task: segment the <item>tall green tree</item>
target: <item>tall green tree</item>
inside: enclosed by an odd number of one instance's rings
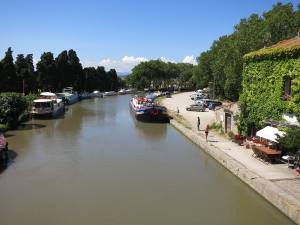
[[[40,60],[37,64],[38,84],[39,88],[43,90],[44,91],[56,91],[57,87],[56,86],[57,77],[56,79],[57,73],[55,62],[53,56],[54,55],[50,52],[46,52],[42,54]]]
[[[71,86],[70,81],[71,81],[70,74],[70,68],[68,60],[68,52],[65,50],[64,49],[55,59],[55,63],[57,72],[59,76],[58,82],[57,85],[57,89],[60,90],[65,87],[67,86]]]
[[[110,84],[110,90],[115,91],[117,91],[119,87],[118,83],[118,79],[117,74],[115,69],[111,69],[107,72],[107,76]]]
[[[98,66],[96,70],[97,70],[97,76],[99,80],[98,79],[99,85],[98,83],[99,87],[99,90],[102,91],[106,91],[110,90],[111,85],[109,84],[109,80],[106,73],[105,68],[102,66]]]
[[[26,66],[27,66],[27,70],[25,76],[25,93],[35,93],[37,90],[37,78],[33,63],[33,55],[31,54],[27,54],[25,58]]]
[[[295,19],[295,13],[293,9],[293,5],[290,3],[286,4],[278,3],[277,4],[273,6],[272,10],[265,12],[263,15],[265,19],[265,23],[266,29],[270,34],[270,38],[271,42],[270,44],[274,44],[282,40],[291,38],[295,36],[297,28],[297,23]]]
[[[18,92],[23,93],[25,93],[25,81],[27,78],[28,72],[27,63],[23,54],[18,54],[16,58],[15,66],[16,70],[17,80],[17,88]]]
[[[70,86],[74,86],[77,90],[82,91],[83,87],[82,87],[83,71],[82,66],[76,52],[72,49],[68,51],[68,57],[69,71],[67,79],[67,85]]]
[[[6,50],[5,55],[1,62],[2,64],[2,81],[1,90],[4,91],[8,92],[11,91],[15,92],[18,91],[17,79],[15,66],[13,60],[13,55],[12,57],[13,50],[12,52],[11,47],[9,47],[7,51]]]

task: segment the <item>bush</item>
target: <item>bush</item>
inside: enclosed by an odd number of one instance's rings
[[[212,123],[210,126],[209,124],[209,129],[215,130],[221,134],[222,136],[224,133],[224,131],[221,123],[217,123],[216,122]]]
[[[229,139],[232,140],[234,137],[234,133],[231,131],[229,131],[228,134],[227,134]]]
[[[19,118],[22,113],[27,109],[27,105],[26,101],[24,97],[17,93],[1,93],[0,96],[0,124],[4,124],[7,128],[12,128],[10,129],[16,128],[19,124]]]
[[[33,100],[40,98],[39,97],[39,95],[30,93],[31,94],[27,94],[29,95],[24,96],[27,106],[27,108],[30,108],[32,105]]]
[[[300,128],[296,127],[292,127],[287,129],[285,136],[281,137],[280,137],[277,139],[279,143],[280,148],[284,151],[287,152],[294,154],[298,151],[300,150]]]

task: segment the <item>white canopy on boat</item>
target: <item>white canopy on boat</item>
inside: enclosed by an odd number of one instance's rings
[[[54,97],[55,95],[56,94],[49,92],[43,92],[39,95],[44,96]]]
[[[50,99],[38,99],[33,101],[36,103],[47,102],[52,102],[52,100]]]
[[[278,143],[279,142],[275,139],[277,139],[277,135],[280,135],[278,136],[283,137],[285,134],[285,132],[280,131],[276,128],[269,126],[266,127],[260,130],[256,133],[256,136],[266,139],[270,141]]]

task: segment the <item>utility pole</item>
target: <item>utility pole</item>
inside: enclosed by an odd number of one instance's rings
[[[215,99],[215,78],[214,76],[213,85],[213,99]]]
[[[23,96],[25,96],[25,79],[23,77]]]

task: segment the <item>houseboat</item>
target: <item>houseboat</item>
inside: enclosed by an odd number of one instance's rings
[[[67,87],[62,90],[62,93],[58,93],[56,94],[59,98],[63,99],[64,102],[68,105],[74,104],[75,103],[79,101],[79,97],[78,93],[74,91],[72,87]]]
[[[64,102],[53,93],[49,92],[43,92],[40,94],[40,98],[33,101],[31,112],[31,115],[35,117],[55,117],[63,113],[64,111]]]
[[[105,92],[104,91],[103,96],[113,96],[117,95],[117,92],[113,91],[108,91],[110,92]]]
[[[146,122],[167,122],[170,120],[169,119],[166,108],[162,106],[160,106],[156,103],[151,98],[141,97],[135,97],[130,100],[129,105],[132,112],[136,118],[138,120]]]

